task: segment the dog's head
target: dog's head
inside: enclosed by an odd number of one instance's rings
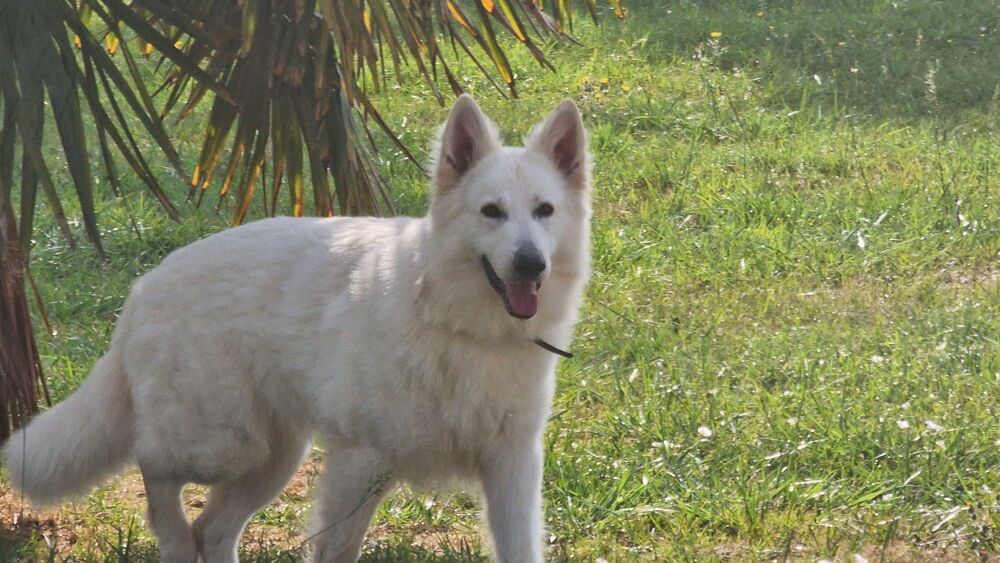
[[[586,132],[578,109],[572,101],[565,100],[527,136],[524,147],[502,147],[495,127],[469,95],[458,98],[441,132],[434,162],[431,217],[435,234],[448,233],[435,239],[458,242],[449,252],[460,254],[461,260],[473,260],[481,270],[480,282],[491,286],[499,296],[508,314],[521,320],[535,316],[539,309],[540,290],[552,276],[571,276],[586,268],[588,247],[590,163]]]

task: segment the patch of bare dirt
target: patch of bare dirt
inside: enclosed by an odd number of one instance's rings
[[[395,527],[385,524],[378,524],[369,529],[365,543],[367,549],[374,549],[377,544],[390,541],[394,538],[398,538],[402,532],[410,539],[410,545],[432,553],[443,553],[444,551],[461,552],[478,543],[478,538],[476,534],[454,530],[444,530],[427,527],[414,528],[410,527],[402,531]]]
[[[1000,282],[1000,269],[995,265],[992,264],[988,265],[983,265],[969,269],[961,270],[946,269],[941,271],[941,276],[946,286],[958,289],[977,287],[985,289],[992,289],[997,287]]]
[[[0,484],[0,533],[12,538],[42,536],[49,545],[55,545],[58,553],[84,542],[83,547],[99,553],[103,551],[95,526],[106,525],[111,527],[106,533],[118,534],[110,520],[133,522],[140,526],[145,513],[145,493],[141,476],[137,470],[132,470],[116,479],[85,499],[51,508],[37,508],[6,484]],[[254,520],[245,532],[244,541],[275,548],[288,549],[297,547],[302,541],[300,530],[290,527],[270,526]],[[321,464],[317,458],[310,458],[299,469],[282,494],[271,506],[283,509],[291,505],[306,505],[309,490],[315,477],[319,473]],[[194,519],[206,505],[207,487],[191,485],[184,489],[183,500],[189,518]]]
[[[131,523],[138,527],[144,527],[145,493],[141,476],[136,469],[122,475],[84,499],[53,508],[36,508],[5,484],[0,483],[0,533],[10,538],[42,537],[58,556],[66,557],[81,553],[100,554],[108,551],[109,543],[117,540],[119,533]],[[366,548],[372,549],[395,538],[406,537],[412,545],[432,553],[440,553],[447,550],[460,551],[478,543],[477,533],[452,530],[445,531],[428,527],[408,527],[404,530],[383,523],[373,526],[366,537]],[[298,550],[305,539],[301,525],[285,525],[268,522],[266,518],[254,518],[241,539],[244,549],[271,553]],[[319,456],[313,455],[303,464],[278,498],[267,509],[278,514],[289,512],[306,512],[309,508],[309,495],[321,467]],[[192,485],[184,489],[183,502],[189,519],[195,519],[207,503],[207,487]]]

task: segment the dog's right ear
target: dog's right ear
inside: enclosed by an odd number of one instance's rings
[[[463,93],[456,101],[440,134],[433,169],[434,184],[438,190],[453,187],[467,171],[484,157],[500,147],[499,135],[495,126],[483,113],[472,97]]]

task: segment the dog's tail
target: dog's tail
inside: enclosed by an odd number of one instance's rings
[[[32,420],[28,425],[12,435],[4,446],[0,455],[14,486],[35,502],[43,505],[86,492],[122,466],[129,459],[133,441],[134,419],[130,388],[119,356],[112,350],[98,361],[79,389],[63,402]]]

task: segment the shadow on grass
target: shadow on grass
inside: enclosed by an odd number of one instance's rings
[[[945,2],[937,0],[835,0],[821,2],[738,0],[710,2],[645,0],[630,0],[631,17],[624,23],[630,36],[646,40],[646,53],[655,59],[701,59],[726,71],[741,70],[769,91],[774,102],[788,107],[820,103],[828,110],[844,109],[878,115],[904,117],[945,116],[966,110],[981,110],[1000,102],[1000,13],[991,2]]]

